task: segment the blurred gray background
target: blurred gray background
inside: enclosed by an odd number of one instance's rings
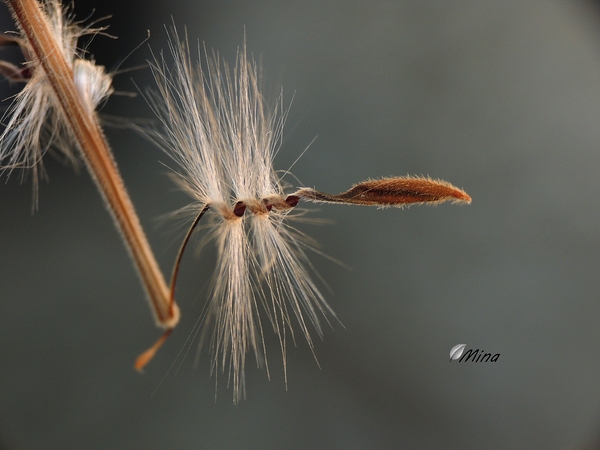
[[[267,332],[272,380],[262,369],[247,368],[247,400],[235,407],[222,377],[216,393],[206,352],[195,369],[192,356],[177,358],[203,308],[215,254],[184,257],[178,294],[184,320],[142,377],[131,368],[135,357],[158,337],[136,274],[90,177],[46,158],[50,182],[41,184],[39,212],[31,215],[31,185],[14,177],[0,184],[0,447],[10,449],[481,449],[573,449],[600,446],[600,120],[600,6],[586,1],[425,1],[421,0],[319,1],[80,1],[73,7],[78,19],[111,15],[109,31],[120,39],[97,37],[89,49],[99,63],[112,70],[151,33],[149,44],[155,52],[167,46],[164,25],[173,22],[232,62],[246,30],[248,50],[263,62],[265,84],[275,91],[283,83],[287,100],[295,95],[276,168],[286,170],[313,139],[317,139],[292,170],[302,183],[333,194],[371,176],[422,174],[443,178],[468,191],[473,205],[384,210],[330,205],[310,206],[313,216],[336,224],[301,227],[322,244],[322,251],[351,267],[351,271],[316,254],[310,258],[331,289],[322,288],[345,328],[337,324],[316,345],[319,369],[304,341],[288,351],[288,387],[286,391],[277,340]],[[157,227],[156,218],[187,203],[166,177],[165,155],[129,130],[107,127],[106,132],[161,267],[168,274],[182,235],[170,225]],[[143,99],[114,96],[101,113],[128,119],[152,117]],[[449,349],[459,343],[502,355],[496,364],[449,363]],[[153,84],[148,69],[141,69],[115,76],[116,89],[128,92]],[[145,43],[120,66],[132,69],[151,57]],[[3,29],[15,29],[4,5],[0,17]],[[2,81],[1,98],[14,92]]]

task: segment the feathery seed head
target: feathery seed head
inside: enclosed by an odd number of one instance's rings
[[[15,169],[33,169],[34,199],[37,193],[38,175],[44,171],[41,165],[42,157],[50,147],[54,147],[69,161],[75,164],[75,143],[61,107],[48,79],[40,59],[44,57],[36,54],[24,33],[23,36],[4,35],[0,44],[17,44],[21,48],[25,61],[21,68],[2,61],[0,73],[12,81],[26,82],[25,86],[15,97],[3,119],[6,123],[4,131],[0,135],[0,173],[6,171],[10,172]],[[104,68],[85,58],[85,52],[77,47],[78,40],[81,36],[100,33],[104,28],[83,27],[76,23],[68,9],[64,9],[59,0],[45,0],[42,5],[49,28],[66,63],[73,73],[74,80],[81,102],[89,114],[93,114],[97,106],[113,92],[111,76],[105,72]]]
[[[197,202],[199,210],[208,205],[216,217],[211,232],[216,244],[218,256],[205,326],[213,328],[210,343],[214,372],[227,372],[232,384],[234,403],[245,395],[244,370],[247,353],[253,353],[259,362],[264,360],[263,325],[258,311],[262,309],[279,338],[284,351],[286,329],[293,337],[292,322],[296,321],[311,346],[308,322],[321,334],[319,313],[332,313],[303,266],[305,243],[298,239],[299,234],[285,220],[299,198],[287,198],[271,163],[280,144],[286,112],[281,106],[281,98],[273,109],[267,106],[259,89],[256,64],[248,59],[245,46],[240,49],[235,66],[232,70],[214,54],[210,55],[204,50],[206,67],[193,66],[186,41],[181,42],[175,31],[170,37],[169,46],[174,59],[173,68],[168,68],[162,55],[151,64],[158,87],[158,93],[148,93],[149,102],[162,123],[162,133],[155,133],[153,137],[177,164],[178,183]]]
[[[267,105],[259,89],[256,63],[248,59],[245,45],[239,50],[235,67],[231,69],[214,54],[210,55],[204,50],[205,67],[192,64],[186,40],[180,41],[175,30],[169,37],[169,45],[174,61],[172,68],[168,67],[162,54],[151,63],[159,92],[148,92],[149,103],[162,123],[162,130],[151,132],[151,138],[162,147],[178,166],[174,170],[177,184],[194,199],[196,205],[194,226],[208,209],[214,217],[209,234],[215,241],[218,255],[204,327],[211,330],[210,345],[213,372],[226,372],[233,387],[233,401],[238,402],[245,394],[244,371],[247,353],[253,353],[258,362],[267,360],[263,334],[263,324],[269,323],[279,338],[285,366],[286,334],[295,339],[294,327],[299,327],[312,350],[313,346],[309,327],[322,336],[321,317],[335,316],[309,275],[307,267],[311,267],[304,251],[310,246],[306,237],[289,225],[290,213],[300,200],[378,206],[401,206],[417,203],[440,203],[447,200],[468,203],[471,199],[465,192],[444,181],[420,177],[394,177],[365,181],[338,195],[325,194],[310,188],[302,188],[287,196],[273,168],[273,159],[280,145],[287,111],[283,109],[281,96],[272,109]],[[262,322],[259,310],[265,313],[269,322]],[[140,367],[149,360],[142,356]],[[176,263],[178,267],[182,249]]]

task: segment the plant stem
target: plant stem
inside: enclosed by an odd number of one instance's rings
[[[157,325],[164,328],[173,328],[179,320],[179,311],[177,305],[169,301],[169,290],[149,245],[131,201],[126,191],[111,152],[108,146],[95,114],[84,106],[75,87],[73,73],[58,46],[37,0],[6,0],[24,35],[28,40],[34,53],[36,68],[44,71],[53,90],[67,122],[70,126],[83,158],[122,236],[140,276],[148,297]]]

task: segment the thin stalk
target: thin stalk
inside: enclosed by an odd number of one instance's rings
[[[149,245],[131,201],[126,191],[111,152],[108,146],[95,114],[88,111],[81,101],[74,83],[73,73],[54,39],[45,17],[37,0],[6,0],[24,35],[28,40],[34,53],[35,61],[39,68],[44,71],[60,105],[65,118],[69,125],[90,173],[103,197],[137,269],[149,300],[157,325],[163,328],[173,329],[179,319],[179,311],[176,304],[171,305],[169,299],[169,290]]]
[[[194,220],[189,229],[181,245],[173,268],[170,285],[170,296],[169,300],[171,305],[175,305],[175,295],[176,283],[180,265],[183,254],[189,240],[195,228],[203,216],[208,210],[211,206],[208,204],[206,204]]]
[[[170,285],[170,304],[174,306],[176,305],[175,300],[176,283],[180,265],[184,251],[191,236],[197,225],[203,216],[211,206],[207,203],[194,220],[187,233],[184,239],[177,255],[172,273]],[[138,356],[133,366],[140,372],[143,372],[144,367],[153,359],[156,353],[162,346],[171,334],[173,328],[167,328],[161,337],[148,349]]]

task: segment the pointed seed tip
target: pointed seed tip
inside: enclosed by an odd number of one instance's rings
[[[144,368],[150,361],[154,356],[156,352],[154,348],[150,348],[138,356],[135,361],[134,366],[135,370],[142,375],[144,372]]]
[[[472,202],[472,198],[465,192],[464,191],[460,191],[460,193],[455,197],[459,203],[469,204]]]

